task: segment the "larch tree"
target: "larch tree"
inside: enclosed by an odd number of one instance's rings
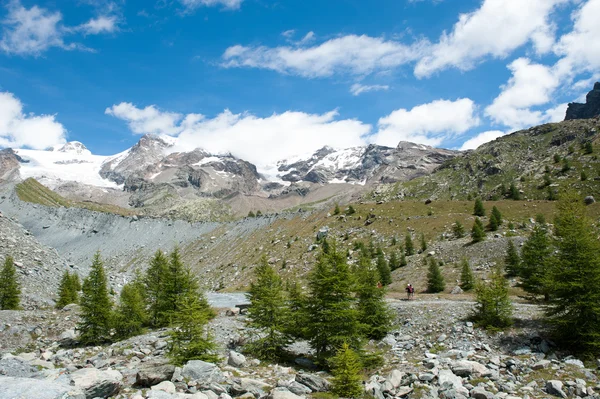
[[[110,332],[112,325],[112,309],[113,305],[109,296],[108,285],[103,263],[99,251],[94,256],[89,275],[84,281],[82,287],[82,295],[80,303],[81,309],[81,320],[78,327],[80,331],[80,341],[86,344],[93,344],[105,342],[110,340]]]
[[[5,259],[4,265],[0,271],[0,310],[18,310],[20,306],[20,297],[21,293],[20,284],[18,280],[13,258],[9,256]]]
[[[358,300],[357,305],[358,315],[358,319],[364,330],[364,335],[370,339],[383,339],[391,329],[392,325],[392,315],[390,310],[385,301],[385,296],[386,292],[385,287],[379,285],[380,277],[377,269],[373,267],[369,258],[362,256],[360,257],[357,273],[357,277],[356,295]]]

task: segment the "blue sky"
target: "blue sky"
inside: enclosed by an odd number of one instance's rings
[[[510,131],[563,118],[567,102],[580,99],[600,76],[600,28],[595,16],[600,15],[600,0],[318,0],[52,0],[0,0],[0,146],[40,148],[67,140],[81,140],[94,154],[114,154],[132,146],[144,132],[177,136],[180,148],[202,147],[214,152],[227,151],[261,165],[298,153],[307,153],[327,144],[337,147],[374,143],[395,146],[400,139],[451,148],[469,148]]]

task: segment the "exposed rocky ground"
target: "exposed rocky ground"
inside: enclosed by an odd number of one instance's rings
[[[600,113],[600,82],[596,82],[593,89],[586,95],[586,104],[576,103],[570,103],[567,110],[565,120],[580,119],[587,119],[597,117]]]
[[[243,347],[237,346],[246,334],[245,317],[235,309],[222,312],[211,324],[223,361],[216,365],[192,360],[181,368],[169,365],[165,355],[167,344],[166,330],[158,330],[111,345],[84,348],[69,346],[75,336],[73,329],[78,319],[76,304],[59,311],[0,312],[0,352],[4,354],[0,363],[0,397],[7,399],[18,398],[162,398],[166,399],[185,398],[211,399],[252,398],[296,399],[302,397],[317,397],[330,388],[330,374],[313,370],[305,345],[294,345],[297,356],[295,364],[268,364],[243,355]],[[495,334],[474,328],[467,318],[473,307],[471,302],[424,299],[418,296],[414,301],[391,301],[398,319],[394,331],[380,342],[372,342],[370,346],[381,350],[385,359],[384,367],[365,373],[365,393],[376,398],[449,398],[502,399],[560,397],[600,397],[594,392],[600,389],[596,364],[585,364],[579,360],[557,352],[551,341],[544,339],[540,309],[535,305],[517,304],[515,308],[516,325],[506,332]]]

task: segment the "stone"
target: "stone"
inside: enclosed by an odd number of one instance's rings
[[[171,394],[175,394],[176,390],[176,388],[174,384],[170,381],[164,381],[160,383],[151,387],[152,390],[157,391],[163,391]]]
[[[238,307],[233,307],[226,310],[226,316],[230,316],[230,317],[239,315],[241,311],[242,310]]]
[[[494,399],[494,394],[484,389],[486,388],[480,387],[475,387],[470,393],[470,397],[474,399]]]
[[[460,286],[457,286],[452,289],[451,294],[455,294],[454,295],[465,293],[464,292],[461,288]]]
[[[561,381],[555,380],[548,380],[550,381],[546,381],[546,387],[545,385],[546,391],[547,393],[552,395],[566,399],[567,398],[567,394],[563,391],[563,384]]]
[[[581,360],[577,359],[568,359],[563,362],[566,364],[568,364],[573,365],[580,368],[585,368],[585,366],[583,362]]]
[[[207,395],[205,393],[201,392],[196,392],[190,396],[190,399],[209,399]]]
[[[85,392],[86,398],[90,399],[99,397],[104,398],[115,395],[121,390],[123,377],[121,373],[115,370],[102,371],[94,368],[85,368],[77,370],[70,375],[71,381],[73,385],[80,388]]]
[[[327,392],[330,388],[330,383],[325,379],[316,375],[303,373],[298,373],[295,378],[296,382],[304,385],[311,389],[314,392]]]
[[[541,360],[532,365],[531,368],[534,370],[538,370],[547,368],[551,363],[551,361],[544,359],[542,360]]]
[[[284,388],[278,387],[280,388],[276,388],[269,394],[269,399],[301,399],[305,397],[301,396],[295,394]]]
[[[174,396],[171,394],[163,391],[157,390],[152,390],[147,394],[146,398],[149,399],[174,399]]]
[[[387,379],[392,385],[394,388],[398,388],[401,384],[403,378],[405,374],[399,370],[395,369],[396,370],[392,370]]]
[[[584,198],[584,202],[586,205],[590,205],[596,202],[594,197],[592,196],[587,196]]]
[[[87,399],[84,391],[80,388],[71,386],[67,384],[54,381],[39,380],[28,378],[10,377],[0,376],[0,398],[11,398],[24,399],[28,398],[43,399]]]
[[[429,382],[431,382],[435,377],[436,376],[432,373],[420,373],[418,377],[420,381]]]
[[[309,387],[308,387],[295,381],[291,381],[287,386],[287,389],[293,393],[300,396],[307,395],[313,392],[312,391]]]
[[[406,396],[411,393],[412,393],[413,389],[413,388],[406,386],[402,387],[400,387],[397,391],[395,395],[397,397],[402,397]]]
[[[12,377],[25,377],[25,378],[34,376],[38,370],[25,361],[19,358],[15,357],[4,357],[0,362],[0,375]]]
[[[217,394],[210,390],[207,390],[200,392],[207,396],[208,399],[218,399],[219,396]]]
[[[198,360],[192,360],[187,362],[184,366],[182,370],[182,376],[190,380],[196,380],[201,381],[204,383],[216,382],[219,383],[225,381],[225,377],[218,367],[215,364]]]
[[[485,366],[477,362],[473,361],[464,360],[460,360],[452,363],[451,368],[453,373],[461,377],[475,376],[476,377],[484,377],[489,376],[493,373]]]
[[[230,351],[228,359],[228,363],[230,366],[238,368],[243,367],[246,362],[246,360],[245,356],[239,353],[234,351]]]
[[[396,340],[393,335],[389,334],[388,333],[381,341],[381,342],[392,347],[396,345]]]
[[[441,387],[445,384],[448,384],[452,386],[452,388],[456,389],[462,387],[462,379],[458,376],[454,374],[451,370],[444,369],[439,371],[438,376],[438,382]]]
[[[147,362],[140,367],[136,376],[136,380],[135,385],[139,387],[150,387],[164,381],[171,380],[174,374],[175,366],[166,363],[152,362]]]

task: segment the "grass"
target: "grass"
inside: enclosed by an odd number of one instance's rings
[[[99,212],[115,214],[123,216],[132,216],[138,214],[136,211],[108,204],[102,204],[89,201],[75,201],[65,198],[46,187],[33,178],[28,178],[16,186],[16,192],[20,200],[31,203],[38,204],[45,206],[52,207],[79,208]]]

